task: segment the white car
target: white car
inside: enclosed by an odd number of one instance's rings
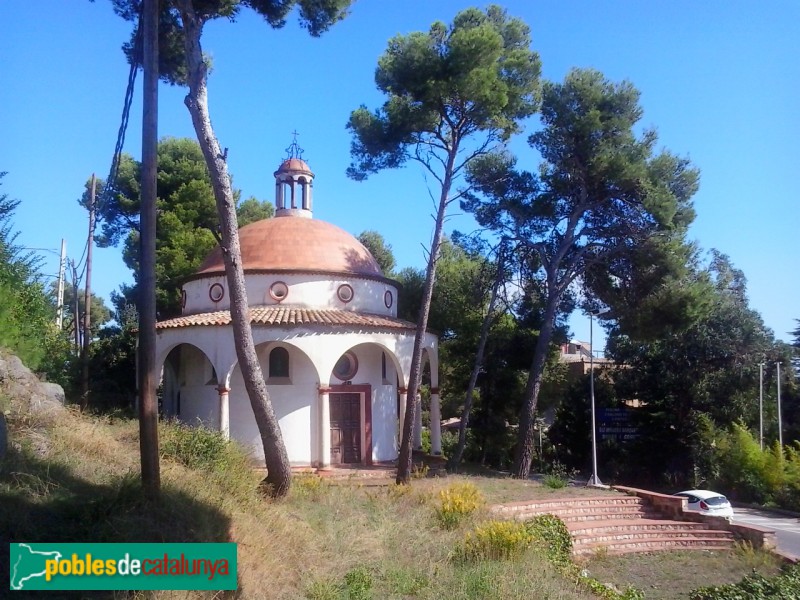
[[[689,510],[696,511],[707,515],[724,517],[730,519],[735,515],[733,509],[727,498],[721,494],[707,490],[690,490],[675,494],[675,496],[681,496],[687,498]]]

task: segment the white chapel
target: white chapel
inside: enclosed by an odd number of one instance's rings
[[[366,465],[389,463],[397,459],[411,363],[415,325],[397,318],[398,283],[385,277],[372,255],[355,237],[336,226],[312,218],[314,175],[297,151],[291,152],[275,173],[275,217],[247,225],[239,231],[252,331],[261,367],[292,466],[324,468],[341,464]],[[231,323],[228,289],[221,249],[217,246],[182,287],[183,315],[157,323],[157,367],[164,366],[163,414],[190,424],[201,423],[241,443],[257,459],[263,459],[263,448],[236,357]],[[441,454],[440,414],[438,380],[438,338],[427,332],[423,341],[423,361],[429,364],[431,380],[430,418],[432,454]],[[414,447],[421,448],[421,413],[414,425]]]

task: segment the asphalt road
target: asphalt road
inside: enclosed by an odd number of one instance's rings
[[[749,524],[776,531],[778,549],[789,554],[800,557],[800,519],[761,509],[743,508],[735,507],[733,522]]]

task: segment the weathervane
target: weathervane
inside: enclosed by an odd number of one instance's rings
[[[292,132],[293,136],[293,140],[291,145],[285,150],[288,154],[287,159],[295,158],[302,159],[302,153],[305,151],[298,145],[297,138],[299,134],[296,130]]]

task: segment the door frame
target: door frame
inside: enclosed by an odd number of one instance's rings
[[[329,397],[329,401],[332,401],[332,395],[339,393],[358,393],[360,396],[360,407],[361,459],[360,464],[368,466],[372,466],[373,462],[372,453],[372,386],[369,384],[352,385],[348,384],[342,384],[338,385],[330,385]],[[330,430],[324,434],[330,437]]]

